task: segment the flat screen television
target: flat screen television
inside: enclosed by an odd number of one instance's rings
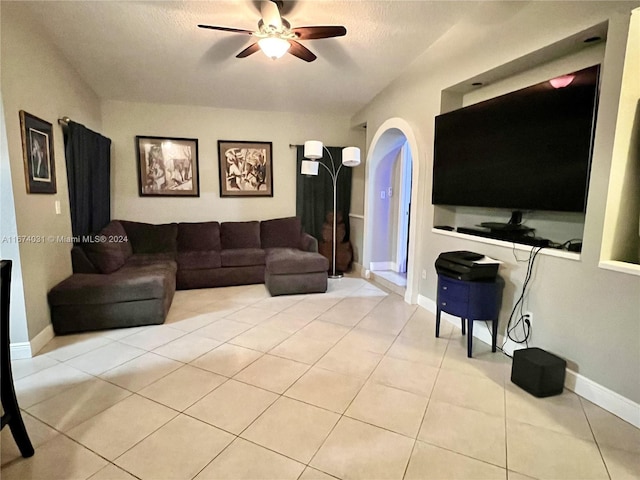
[[[466,206],[500,208],[515,210],[538,210],[576,212],[585,212],[592,152],[598,94],[599,64],[570,74],[575,78],[565,87],[554,86],[547,81],[436,117],[432,200],[434,205]]]

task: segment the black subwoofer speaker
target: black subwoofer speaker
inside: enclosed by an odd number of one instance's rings
[[[528,348],[514,351],[511,377],[511,381],[536,397],[545,397],[560,394],[562,393],[565,378],[566,364],[565,360],[557,356],[539,348]]]

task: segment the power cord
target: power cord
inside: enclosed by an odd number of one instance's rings
[[[563,249],[567,249],[572,243],[577,242],[582,242],[582,238],[576,238],[568,240],[567,241],[561,244],[560,244],[559,248]]]
[[[527,294],[527,288],[532,276],[536,258],[540,252],[545,247],[535,247],[531,249],[527,263],[527,270],[523,284],[521,293],[513,308],[509,317],[506,332],[506,337],[500,349],[504,352],[504,348],[508,340],[512,341],[519,344],[525,344],[528,348],[528,343],[531,333],[531,323],[528,315],[524,311],[524,300]],[[517,311],[519,314],[515,320],[513,319]],[[516,260],[520,262],[526,260],[521,260],[516,257]],[[514,257],[515,255],[515,243],[514,245]]]

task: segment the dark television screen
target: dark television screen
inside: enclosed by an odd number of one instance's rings
[[[432,200],[435,205],[469,206],[532,210],[585,212],[598,88],[599,65],[572,73],[576,76],[567,87],[556,88],[548,81],[436,117]]]

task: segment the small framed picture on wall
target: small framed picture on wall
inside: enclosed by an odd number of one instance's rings
[[[199,175],[198,152],[198,139],[145,136],[136,136],[136,143],[138,162],[139,196],[188,196],[199,197]]]
[[[235,141],[220,140],[218,144],[220,183],[220,197],[273,197],[272,157],[272,142]]]
[[[21,127],[23,158],[27,193],[38,193],[53,194],[57,192],[56,182],[52,124],[21,110],[19,114]]]

